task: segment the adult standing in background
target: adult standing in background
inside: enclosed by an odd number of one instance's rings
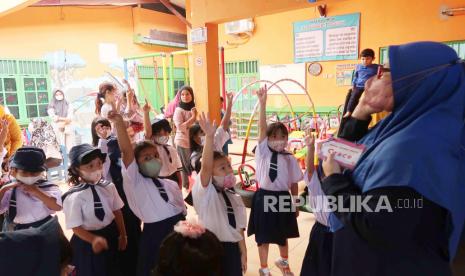
[[[65,145],[67,149],[69,149],[74,146],[74,128],[72,124],[72,120],[73,112],[67,100],[65,99],[63,91],[57,88],[54,92],[51,100],[48,107],[48,114],[52,119],[52,126],[56,134],[58,141],[60,145]]]
[[[178,93],[180,100],[176,109],[173,116],[173,120],[176,127],[175,143],[181,162],[183,166],[183,171],[181,172],[183,188],[189,189],[189,176],[191,172],[190,163],[190,158],[191,154],[189,136],[189,128],[196,122],[197,111],[195,107],[194,94],[193,89],[189,86],[184,86],[179,89]]]

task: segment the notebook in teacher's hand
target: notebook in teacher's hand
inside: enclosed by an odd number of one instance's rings
[[[331,154],[329,153],[335,152],[334,160],[342,166],[346,168],[353,169],[358,161],[365,150],[365,146],[353,143],[343,139],[337,138],[331,138],[326,140],[320,141],[317,145],[317,150],[319,158],[323,159]]]

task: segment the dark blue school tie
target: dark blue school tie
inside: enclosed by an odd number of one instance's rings
[[[278,152],[272,150],[272,154],[270,162],[269,177],[272,183],[273,182],[274,182],[277,177],[278,169]]]
[[[94,206],[94,212],[96,217],[102,222],[105,216],[105,211],[104,211],[102,203],[94,185],[86,184],[89,186],[90,186],[93,196]]]
[[[164,145],[162,145],[162,146],[167,154],[167,155],[169,158],[169,162],[172,163],[172,160],[170,152],[168,148],[168,146]]]
[[[15,217],[16,217],[17,212],[16,199],[16,189],[18,188],[14,187],[12,191],[9,203],[8,216],[9,220],[12,222],[13,222]]]
[[[157,188],[159,192],[161,197],[163,198],[165,202],[168,202],[169,199],[166,191],[164,187],[161,183],[157,178],[152,178],[153,182]]]
[[[236,222],[234,212],[230,199],[228,198],[226,193],[225,190],[222,190],[221,192],[223,197],[226,204],[227,210],[228,220],[230,225],[234,228],[236,228]]]

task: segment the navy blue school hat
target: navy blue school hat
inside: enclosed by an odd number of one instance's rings
[[[69,158],[72,166],[79,166],[83,164],[83,160],[87,157],[95,156],[101,158],[103,162],[106,158],[106,154],[101,152],[101,150],[92,146],[92,145],[85,143],[87,144],[82,144],[72,147],[69,153]]]
[[[22,147],[17,150],[10,161],[10,168],[14,168],[19,169],[30,172],[39,172],[44,171],[47,169],[45,165],[46,156],[43,150],[37,147],[25,146],[27,147]]]
[[[170,133],[172,130],[172,129],[168,120],[164,119],[157,119],[157,118],[151,121],[152,135],[153,135],[161,131],[162,130],[164,130]]]

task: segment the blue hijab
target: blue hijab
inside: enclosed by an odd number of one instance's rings
[[[449,240],[449,251],[451,256],[455,255],[465,218],[465,129],[464,125],[465,113],[465,65],[461,63],[455,51],[444,44],[433,42],[419,42],[389,47],[389,56],[394,96],[394,110],[390,115],[380,122],[358,142],[368,147],[352,173],[352,180],[364,193],[376,188],[397,186],[412,188],[429,200],[448,210],[452,218],[453,230]]]

